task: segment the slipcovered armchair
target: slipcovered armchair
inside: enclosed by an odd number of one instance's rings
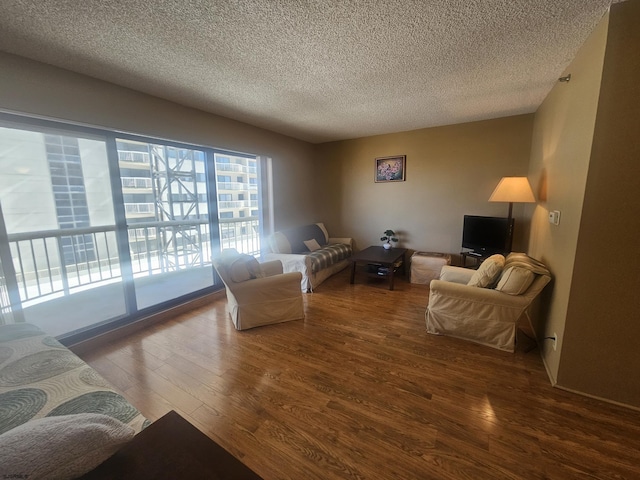
[[[265,325],[300,319],[304,318],[304,313],[302,295],[300,288],[301,272],[283,273],[283,267],[280,261],[265,262],[261,264],[252,256],[238,253],[235,249],[226,249],[218,257],[213,259],[213,265],[226,287],[227,303],[227,310],[237,331]]]
[[[476,271],[454,266],[443,266],[440,279],[431,281],[429,299],[426,314],[427,333],[445,335],[464,339],[505,351],[515,352],[515,344],[517,323],[522,316],[527,314],[528,307],[551,279],[549,271],[543,264],[523,253],[511,253],[505,258],[501,255],[490,256]]]

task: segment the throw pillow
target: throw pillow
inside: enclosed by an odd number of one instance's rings
[[[247,268],[252,279],[261,278],[265,276],[263,272],[260,264],[256,258],[247,254],[246,264]]]
[[[87,413],[62,416],[46,417],[27,422],[0,435],[0,478],[59,479],[74,479],[92,470],[116,452],[120,446],[132,439],[135,432],[133,428],[107,415]]]
[[[245,254],[239,254],[237,258],[229,265],[229,275],[234,283],[238,283],[257,278],[261,278],[263,275],[258,261],[253,256]]]
[[[229,276],[233,282],[238,283],[246,281],[251,279],[251,275],[248,269],[246,259],[240,256],[229,265]]]
[[[321,247],[316,239],[311,239],[303,242],[310,252],[312,252],[320,249]]]
[[[482,288],[487,288],[492,286],[496,281],[500,275],[504,266],[505,258],[503,255],[498,254],[490,256],[486,259],[474,273],[468,283],[469,286],[474,286]]]
[[[512,266],[505,269],[501,276],[496,289],[510,295],[522,295],[529,287],[532,284],[535,277],[534,273],[528,269],[519,267]]]

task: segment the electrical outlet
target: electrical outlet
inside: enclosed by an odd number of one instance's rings
[[[553,337],[553,342],[552,346],[554,351],[556,351],[557,347],[557,342],[558,338],[557,333],[554,332]]]

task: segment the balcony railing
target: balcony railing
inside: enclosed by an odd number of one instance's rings
[[[248,208],[252,207],[254,208],[258,207],[258,200],[238,200],[236,201],[219,201],[218,204],[219,209],[227,209]]]
[[[21,299],[23,303],[52,294],[68,294],[73,290],[90,284],[111,280],[120,276],[120,267],[117,252],[115,227],[92,227],[82,228],[12,234],[8,236]]]
[[[236,182],[217,182],[218,190],[247,190],[253,187],[250,183]],[[257,189],[257,184],[256,187]]]
[[[218,204],[219,209],[228,209],[243,208],[248,206],[247,201],[239,200],[237,201],[219,201]]]
[[[152,188],[152,182],[151,178],[143,177],[121,177],[122,188],[124,188],[148,189]]]
[[[16,273],[17,288],[23,307],[82,290],[121,280],[122,273],[114,226],[95,227],[32,232],[7,235]],[[183,221],[149,222],[134,223],[128,230],[131,265],[134,278],[211,265],[212,252],[209,225],[207,221],[187,220]],[[240,252],[256,256],[260,254],[259,222],[256,216],[240,219],[220,219],[219,224],[219,235],[221,248],[234,248]],[[6,285],[0,285],[0,297],[3,309],[7,306],[8,296],[1,293],[6,290]]]
[[[150,156],[148,152],[130,151],[118,150],[118,157],[119,161],[124,162],[140,163],[145,164],[150,164]]]
[[[233,172],[253,174],[257,174],[257,167],[253,167],[249,166],[230,163],[216,163],[216,170],[218,171]]]
[[[155,211],[155,203],[125,203],[125,214],[153,214]]]

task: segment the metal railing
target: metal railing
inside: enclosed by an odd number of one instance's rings
[[[218,208],[221,209],[248,208],[253,207],[258,207],[258,200],[238,200],[234,201],[218,201]]]
[[[242,173],[257,174],[257,167],[253,167],[249,166],[236,164],[232,163],[220,163],[216,162],[216,171],[222,171],[237,172]]]
[[[252,187],[252,184],[240,182],[232,182],[218,181],[217,183],[218,191],[225,190],[247,190]],[[257,184],[256,187],[257,189]]]
[[[233,248],[240,252],[255,256],[260,255],[261,251],[259,223],[258,217],[247,217],[239,219],[219,219],[219,229],[221,249]]]
[[[125,214],[151,214],[155,213],[155,203],[125,203]]]
[[[9,234],[8,239],[16,274],[16,281],[23,306],[72,293],[83,289],[92,288],[121,279],[122,271],[117,245],[115,226],[94,227],[54,230]],[[145,222],[132,224],[128,230],[129,248],[134,278],[211,265],[212,252],[209,224],[206,220],[183,220],[185,221]],[[234,248],[240,252],[256,256],[260,254],[259,222],[256,216],[240,219],[219,219],[219,235],[221,248]],[[4,290],[4,286],[0,284],[0,296]]]
[[[150,156],[148,152],[130,151],[118,150],[118,157],[119,161],[124,162],[140,163],[145,164],[150,164]]]
[[[122,188],[148,189],[152,189],[152,179],[147,177],[121,177]]]
[[[8,235],[21,301],[26,302],[52,294],[62,294],[67,295],[74,289],[94,283],[102,282],[119,277],[120,273],[115,232],[115,227],[108,226],[32,232]]]

